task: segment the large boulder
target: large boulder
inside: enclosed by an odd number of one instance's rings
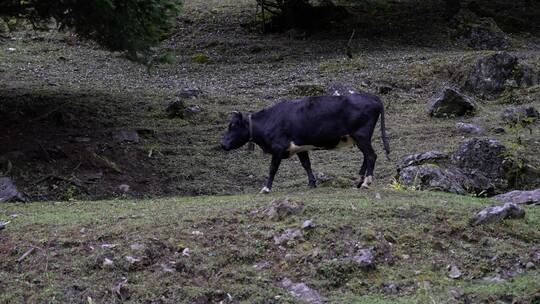
[[[469,97],[464,95],[454,88],[450,88],[446,87],[448,88],[444,88],[440,95],[433,100],[429,107],[429,114],[434,117],[452,117],[461,116],[474,113],[476,109],[476,106],[473,100]]]
[[[517,58],[505,52],[500,52],[479,59],[476,63],[475,66],[469,74],[465,83],[464,87],[467,91],[472,92],[486,98],[491,98],[495,97],[504,90],[506,81],[514,76],[513,74],[518,62]]]
[[[512,106],[505,109],[501,115],[502,120],[507,123],[512,124],[521,124],[529,122],[534,122],[540,117],[540,113],[532,106]]]
[[[489,18],[480,18],[477,23],[469,24],[466,28],[463,38],[471,48],[478,50],[491,50],[500,51],[509,49],[511,45],[508,37],[497,25],[493,19]]]
[[[17,201],[26,202],[27,200],[24,195],[20,192],[18,190],[14,183],[10,178],[6,177],[0,177],[0,203],[8,202],[13,201]]]
[[[448,170],[433,164],[423,164],[425,165],[411,166],[404,168],[399,172],[398,181],[402,184],[420,190],[433,190],[461,194],[465,194],[466,192],[461,183],[464,178],[466,178]]]
[[[517,161],[509,156],[508,150],[500,141],[486,138],[471,138],[461,144],[451,157],[444,153],[433,151],[411,155],[404,158],[397,166],[398,174],[396,178],[400,184],[422,190],[436,190],[460,194],[469,193],[479,195],[494,195],[512,188],[528,188],[540,186],[540,171],[531,166],[524,160]]]
[[[498,140],[485,138],[471,138],[462,143],[454,154],[452,159],[455,165],[462,170],[469,176],[476,179],[480,178],[491,180],[495,188],[501,189],[505,189],[507,185],[506,175],[509,159],[506,157],[507,151],[506,147]]]

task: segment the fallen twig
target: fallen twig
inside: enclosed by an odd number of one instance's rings
[[[20,263],[29,255],[35,250],[35,247],[31,247],[30,249],[25,252],[22,256],[17,259],[17,262]]]

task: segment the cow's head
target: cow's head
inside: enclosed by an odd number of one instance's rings
[[[249,124],[248,119],[243,116],[241,112],[233,112],[233,114],[227,130],[224,135],[221,144],[222,148],[227,151],[239,148],[249,141],[250,137],[249,130]]]

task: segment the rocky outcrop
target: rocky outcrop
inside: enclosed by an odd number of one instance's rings
[[[464,95],[457,90],[453,88],[444,88],[438,97],[433,100],[429,107],[429,114],[434,117],[454,117],[461,116],[469,114],[473,114],[476,110],[476,105],[470,97]]]
[[[27,200],[23,194],[18,190],[14,183],[10,178],[6,177],[0,177],[0,203],[3,203],[13,201],[17,201],[26,202]]]
[[[505,52],[501,52],[481,58],[476,62],[475,66],[469,74],[465,83],[464,88],[468,91],[486,98],[491,98],[496,96],[504,90],[506,81],[512,78],[515,69],[518,63],[518,59],[515,57]]]
[[[466,27],[463,38],[472,49],[479,50],[491,50],[500,51],[509,49],[511,45],[508,37],[497,25],[493,19],[489,18],[480,18],[477,23],[470,24]]]
[[[398,170],[397,181],[403,185],[422,190],[435,190],[459,194],[494,195],[508,190],[517,184],[530,187],[540,184],[540,173],[531,169],[527,171],[528,165],[519,164],[509,156],[506,148],[500,141],[486,138],[472,138],[463,142],[451,156],[435,151],[430,151],[408,156],[397,165]]]

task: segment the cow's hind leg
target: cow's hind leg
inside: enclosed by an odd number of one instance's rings
[[[362,187],[363,188],[369,188],[369,187],[373,180],[373,173],[377,156],[371,144],[370,137],[363,136],[355,136],[354,138],[357,143],[357,145],[362,152],[364,156],[363,163],[360,170],[360,177],[361,179],[357,186],[358,188]]]
[[[269,170],[269,175],[266,186],[261,189],[260,193],[267,194],[271,191],[272,185],[276,174],[280,165],[282,159],[281,157],[277,155],[273,155],[272,158]]]
[[[308,185],[311,189],[316,187],[316,180],[314,176],[312,171],[308,152],[307,151],[305,152],[301,152],[297,154],[298,157],[304,169],[305,169],[308,176]]]

